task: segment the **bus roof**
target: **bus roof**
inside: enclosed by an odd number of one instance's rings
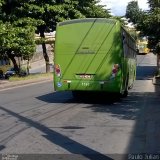
[[[118,21],[114,19],[99,18],[86,18],[84,19],[78,19],[70,20],[63,22],[58,23],[59,26],[67,25],[75,23],[80,23],[95,22],[95,20],[97,24],[97,22],[101,23],[105,23],[116,24]]]

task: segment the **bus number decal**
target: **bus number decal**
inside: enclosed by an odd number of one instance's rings
[[[82,86],[86,87],[90,86],[90,83],[88,82],[82,82]]]

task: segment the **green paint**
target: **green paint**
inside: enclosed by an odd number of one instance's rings
[[[68,90],[75,91],[83,90],[84,91],[100,91],[122,93],[125,89],[127,77],[128,75],[128,86],[132,85],[133,81],[135,80],[136,66],[136,45],[135,41],[125,30],[117,20],[105,19],[81,19],[79,20],[73,20],[60,23],[57,25],[56,36],[55,48],[54,61],[55,66],[60,66],[61,75],[58,77],[55,70],[54,75],[54,84],[55,90],[60,91]],[[112,75],[114,63],[119,65],[118,70],[115,77]],[[125,44],[123,44],[123,38],[122,34],[126,35],[125,36]],[[63,85],[58,86],[59,82]],[[123,50],[125,45],[125,51]]]

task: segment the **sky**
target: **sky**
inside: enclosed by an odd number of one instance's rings
[[[133,0],[101,0],[101,4],[106,5],[108,6],[106,7],[111,9],[111,12],[112,14],[117,16],[121,16],[125,15],[126,9],[126,7],[128,3],[129,2]],[[138,4],[141,9],[145,10],[149,9],[148,8],[147,0],[138,0]]]

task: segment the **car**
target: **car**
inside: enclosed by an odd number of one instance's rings
[[[3,79],[4,77],[3,72],[4,71],[0,70],[0,79]]]
[[[8,69],[6,73],[4,75],[5,79],[8,79],[12,76],[18,75],[21,76],[26,76],[27,75],[26,71],[22,70],[21,69],[19,73],[16,72],[16,71],[13,67],[9,69]]]

